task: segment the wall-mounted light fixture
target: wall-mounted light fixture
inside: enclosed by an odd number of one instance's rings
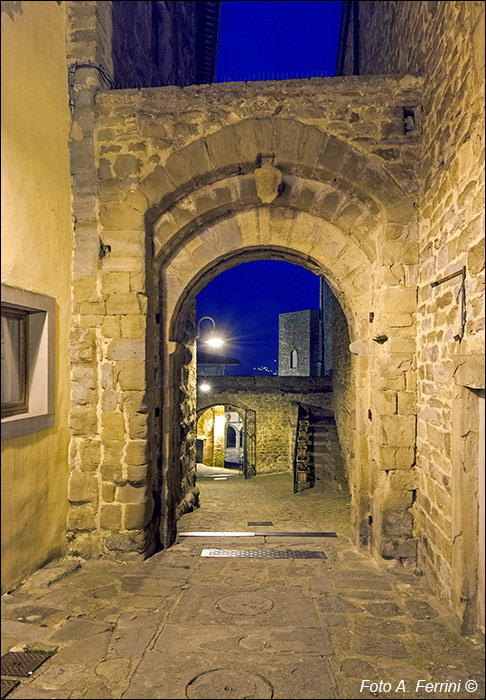
[[[200,319],[197,325],[197,333],[196,338],[209,345],[212,347],[219,347],[224,344],[225,340],[216,335],[216,326],[215,322],[211,317],[205,316]],[[206,320],[209,320],[212,324],[212,328],[209,333],[209,334],[205,339],[201,335],[201,323]]]
[[[199,386],[200,391],[207,392],[211,390],[211,386],[209,384],[205,383],[204,383]]]

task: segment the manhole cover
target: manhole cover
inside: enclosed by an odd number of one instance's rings
[[[327,559],[325,552],[306,550],[240,550],[218,549],[203,549],[200,556],[203,557],[259,558],[288,559],[312,559],[314,558]]]
[[[225,596],[216,601],[215,607],[222,612],[227,614],[242,615],[247,615],[251,616],[265,613],[273,609],[274,603],[272,599],[257,593],[247,592],[243,592],[232,595]]]
[[[50,654],[42,653],[18,652],[9,652],[1,657],[1,675],[10,676],[27,677],[31,675],[45,660],[49,658]]]
[[[200,674],[186,686],[186,696],[190,699],[212,699],[216,698],[241,699],[260,699],[264,700],[273,698],[273,687],[266,679],[259,675],[244,671],[225,669],[217,669]]]
[[[9,680],[1,679],[1,697],[2,699],[6,697],[11,691],[14,688],[18,685],[20,681],[16,680]]]

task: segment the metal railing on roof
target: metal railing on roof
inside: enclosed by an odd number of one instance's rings
[[[282,71],[245,73],[224,75],[220,77],[217,76],[214,81],[215,83],[234,82],[268,81],[297,79],[308,79],[316,77],[331,77],[334,75],[331,71],[316,70],[302,71]]]

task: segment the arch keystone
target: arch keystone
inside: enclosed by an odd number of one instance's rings
[[[255,170],[255,177],[257,194],[262,203],[270,203],[274,201],[279,194],[280,187],[282,182],[282,172],[266,161],[260,167]]]

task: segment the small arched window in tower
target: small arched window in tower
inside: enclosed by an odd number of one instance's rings
[[[231,448],[237,447],[236,446],[236,432],[234,428],[232,426],[228,426],[227,431],[226,443],[226,447]]]
[[[290,357],[290,368],[293,369],[297,368],[298,362],[298,354],[296,349],[295,348],[291,350]]]

